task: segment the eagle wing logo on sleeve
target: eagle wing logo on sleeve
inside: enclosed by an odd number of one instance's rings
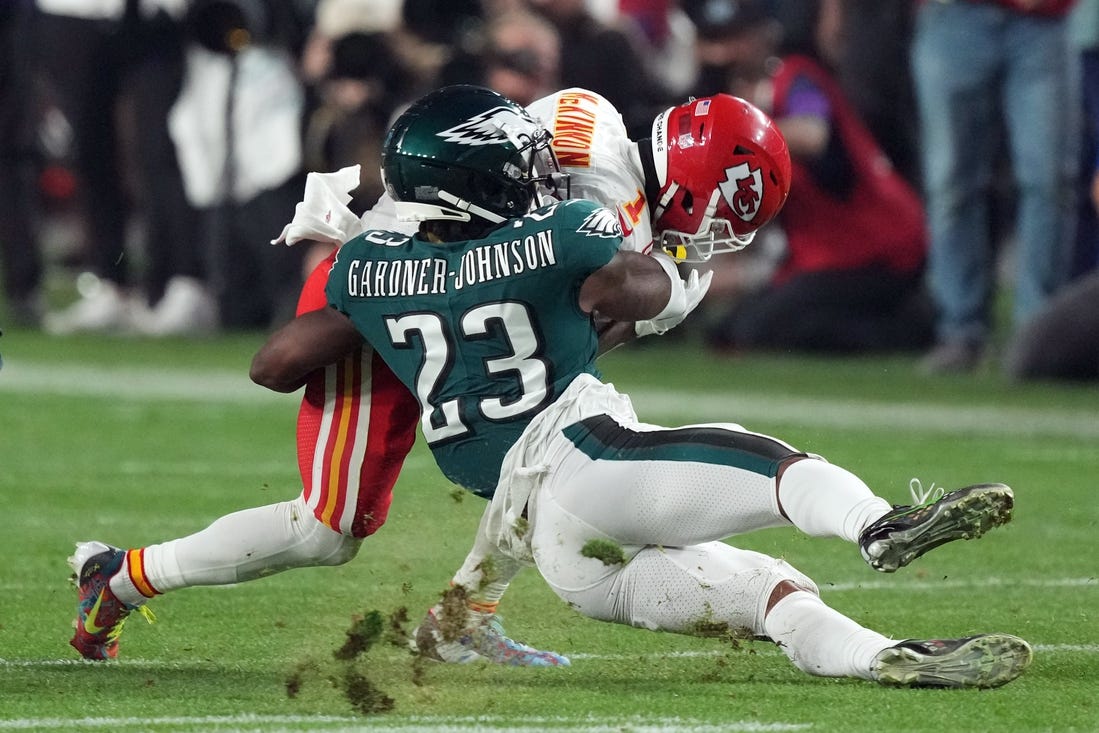
[[[763,194],[763,181],[760,169],[750,167],[747,162],[725,169],[726,178],[718,184],[721,195],[731,210],[742,220],[748,222],[754,218],[759,211]]]
[[[589,214],[577,229],[577,233],[590,237],[612,238],[616,237],[621,238],[623,234],[616,214],[605,208],[598,208]]]
[[[478,114],[450,128],[435,134],[448,142],[464,145],[477,146],[496,144],[507,140],[516,141],[516,131],[526,131],[532,127],[531,122],[525,119],[514,110],[503,106],[499,106]]]

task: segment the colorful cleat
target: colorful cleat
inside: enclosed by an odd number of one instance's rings
[[[553,652],[539,650],[506,637],[499,618],[495,614],[484,616],[480,624],[451,634],[445,634],[439,620],[436,607],[428,611],[427,616],[413,632],[409,644],[411,650],[415,653],[430,659],[447,663],[464,664],[484,662],[509,666],[530,666],[537,667],[570,666],[568,657]]]
[[[923,493],[918,480],[913,479],[910,487],[915,503],[910,506],[898,506],[866,528],[858,539],[862,555],[871,567],[882,572],[894,572],[934,548],[953,540],[978,538],[993,527],[1008,523],[1012,517],[1013,493],[1008,486],[998,483],[978,484],[947,493],[933,487]]]
[[[1023,639],[1007,634],[984,634],[960,639],[909,641],[901,642],[880,652],[872,662],[871,673],[873,680],[887,686],[965,688],[992,688],[1001,686],[1017,678],[1031,663],[1033,656],[1031,648]]]
[[[125,622],[130,613],[136,610],[152,624],[154,616],[144,605],[130,606],[118,599],[110,587],[110,579],[120,570],[126,555],[124,550],[95,541],[77,543],[75,553],[67,559],[75,574],[73,578],[78,590],[79,598],[74,626],[76,630],[70,643],[85,659],[100,660],[116,658],[118,653],[118,641]]]

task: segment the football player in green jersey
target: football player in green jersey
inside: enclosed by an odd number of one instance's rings
[[[840,537],[857,544],[871,567],[890,573],[944,542],[977,536],[1011,518],[1013,492],[1001,484],[983,484],[919,498],[914,506],[892,507],[850,472],[782,442],[731,423],[665,428],[640,422],[628,399],[600,380],[595,363],[601,322],[681,318],[686,288],[669,259],[618,250],[621,234],[616,215],[582,199],[539,206],[539,190],[560,184],[549,157],[548,134],[520,108],[481,88],[449,87],[418,100],[395,122],[384,145],[383,173],[401,216],[422,222],[416,235],[370,230],[342,246],[326,286],[330,307],[305,314],[275,333],[253,360],[252,379],[274,390],[295,390],[307,374],[367,342],[420,401],[422,431],[444,475],[490,500],[472,552],[454,582],[475,592],[483,608],[470,610],[469,628],[475,636],[518,568],[533,564],[557,594],[579,612],[600,620],[684,633],[715,624],[775,641],[798,668],[815,675],[856,677],[893,685],[995,687],[1018,677],[1031,661],[1031,649],[1024,640],[1001,632],[953,639],[893,641],[826,606],[814,582],[784,561],[728,545],[721,540],[765,527],[794,526],[811,535]],[[421,653],[441,652],[454,643],[432,612],[416,636]],[[615,557],[584,551],[593,545],[616,548]]]

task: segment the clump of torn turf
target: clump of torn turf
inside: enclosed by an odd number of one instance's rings
[[[304,687],[306,675],[309,673],[320,673],[319,667],[315,660],[311,659],[306,659],[299,662],[290,673],[285,682],[287,696],[292,699],[297,697]]]
[[[708,638],[716,638],[728,643],[735,649],[740,649],[740,642],[751,640],[756,638],[750,629],[743,627],[735,627],[724,621],[714,618],[711,609],[707,608],[707,612],[704,616],[693,621],[686,630],[687,634]]]
[[[584,557],[601,560],[605,565],[625,564],[626,560],[624,552],[621,546],[613,541],[602,539],[591,539],[582,548],[580,554]]]
[[[347,630],[345,644],[333,653],[336,659],[345,660],[351,660],[366,652],[382,636],[384,625],[381,613],[377,611],[371,611],[363,616],[354,616],[351,628]]]
[[[524,516],[520,516],[514,521],[513,530],[517,537],[521,539],[525,537],[529,530],[529,520]]]
[[[406,647],[408,643],[410,636],[407,626],[409,622],[409,616],[407,607],[402,606],[395,610],[388,618],[388,625],[385,636],[387,641],[392,645],[398,647]]]
[[[422,654],[415,654],[412,659],[412,668],[411,681],[415,686],[420,687],[424,686],[427,682],[427,671],[428,657]]]
[[[395,706],[394,700],[377,687],[359,667],[366,661],[366,653],[383,637],[393,643],[408,639],[403,625],[407,620],[407,610],[401,607],[386,619],[381,612],[374,610],[353,618],[351,627],[346,631],[343,645],[332,654],[338,665],[337,669],[332,669],[332,662],[319,661],[314,658],[308,658],[298,663],[285,680],[285,687],[288,698],[297,698],[303,691],[308,677],[319,677],[325,680],[341,693],[355,711],[363,715],[379,714],[392,711]]]
[[[477,586],[478,591],[483,591],[491,584],[497,581],[500,577],[500,573],[497,567],[495,558],[490,556],[485,558],[478,564],[476,569],[480,572],[481,576]]]
[[[349,667],[345,673],[343,681],[343,690],[346,698],[353,708],[362,715],[369,715],[383,713],[392,711],[395,706],[394,700],[388,696],[374,685],[366,676],[354,669]]]
[[[468,592],[463,585],[454,585],[442,594],[441,601],[441,609],[437,616],[439,629],[443,640],[447,642],[452,642],[460,638],[468,625]]]

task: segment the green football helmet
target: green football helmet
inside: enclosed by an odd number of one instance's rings
[[[384,142],[382,154],[382,178],[389,195],[395,200],[398,219],[405,221],[447,220],[469,222],[474,215],[495,224],[526,214],[545,194],[563,198],[557,191],[567,184],[567,175],[561,173],[550,145],[551,134],[520,106],[490,89],[469,85],[453,85],[431,92],[411,105],[392,125]]]

